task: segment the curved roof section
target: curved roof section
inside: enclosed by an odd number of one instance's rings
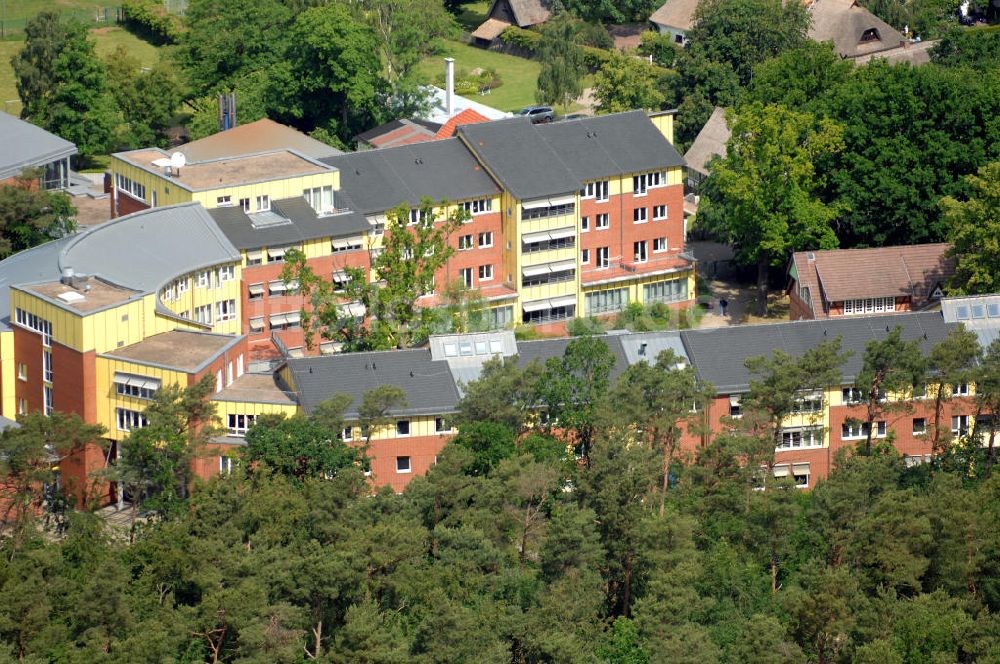
[[[73,240],[72,236],[49,242],[15,254],[0,262],[0,330],[7,330],[10,318],[10,286],[56,280],[60,275],[58,260],[60,252]]]
[[[240,253],[220,230],[206,210],[198,203],[193,202],[147,210],[113,220],[73,237],[58,254],[57,277],[65,268],[72,268],[78,275],[97,276],[117,285],[144,292],[153,292],[178,276],[214,265],[240,260]]]

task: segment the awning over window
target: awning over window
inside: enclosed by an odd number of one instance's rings
[[[351,236],[351,237],[335,239],[331,242],[334,249],[344,249],[351,246],[358,246],[363,244],[363,238],[360,236]]]
[[[556,308],[561,307],[571,306],[576,304],[576,297],[572,295],[533,301],[523,303],[522,307],[524,312],[530,312]]]
[[[730,395],[730,398],[729,396],[731,406],[739,406],[741,402],[741,395]]]
[[[161,386],[161,380],[149,377],[131,374],[116,372],[114,378],[114,383],[124,385],[152,390],[158,390]]]
[[[264,317],[255,317],[249,319],[249,326],[251,330],[255,331],[259,331],[263,330],[264,326]]]
[[[263,295],[265,288],[263,283],[257,283],[253,284],[249,284],[248,288],[250,295],[256,296]]]
[[[287,290],[286,284],[282,281],[279,280],[270,282],[268,287],[271,293],[283,292]]]
[[[270,316],[269,320],[272,327],[284,326],[287,322],[287,314],[276,314]]]
[[[286,314],[286,323],[292,325],[300,323],[301,319],[301,312],[294,312]]]
[[[522,234],[522,242],[528,244],[543,242],[565,238],[574,237],[576,233],[575,227],[566,227],[548,231],[544,231]]]
[[[366,313],[366,309],[363,304],[357,302],[353,302],[342,305],[340,305],[339,310],[342,316],[363,317]]]
[[[347,272],[342,270],[337,270],[332,275],[332,279],[334,283],[345,283],[349,281],[350,277]]]
[[[248,262],[259,262],[263,260],[263,250],[252,250],[246,252]]]
[[[549,199],[549,206],[552,207],[558,206],[575,204],[576,200],[576,195],[564,195],[566,196],[554,197]]]
[[[286,252],[294,247],[286,246],[284,247],[272,247],[267,249],[267,252],[269,259],[274,259],[283,258]]]
[[[522,268],[522,276],[529,277],[545,274],[572,270],[576,268],[576,262],[574,258],[566,260],[536,265],[526,266]]]

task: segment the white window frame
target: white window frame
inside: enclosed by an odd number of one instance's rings
[[[400,474],[407,474],[412,472],[412,460],[411,456],[406,455],[396,456],[396,472]],[[405,460],[405,468],[401,467],[401,460]]]
[[[216,202],[216,207],[232,207],[232,195],[225,195],[223,196],[218,196]]]
[[[468,267],[469,268],[461,268],[459,271],[459,278],[465,286],[467,288],[473,288],[473,280],[474,276],[472,268]]]
[[[648,183],[646,174],[642,174],[633,176],[633,197],[642,197],[647,195]]]
[[[492,264],[488,264],[484,265],[480,265],[478,271],[478,277],[480,282],[488,281],[492,281],[494,277],[494,272]]]
[[[586,248],[581,250],[581,264],[586,265],[590,263],[590,249]]]
[[[595,230],[606,230],[610,228],[610,219],[608,213],[600,213],[595,215]],[[603,220],[603,224],[601,223]]]
[[[647,207],[637,207],[633,209],[633,224],[640,224],[647,223],[649,220]]]
[[[654,221],[659,221],[668,219],[668,205],[663,204],[653,206],[653,217],[652,217]]]
[[[265,194],[263,195],[258,195],[255,202],[256,204],[256,211],[258,212],[271,211],[271,204],[269,195]]]
[[[478,244],[479,248],[490,248],[494,246],[493,239],[493,231],[485,231],[478,234]]]
[[[411,420],[407,419],[398,419],[395,424],[396,437],[410,437],[412,434],[412,424]],[[404,425],[405,423],[406,432],[402,433],[400,429],[401,425]]]
[[[589,216],[581,216],[581,226],[580,233],[585,233],[589,232],[589,225],[590,227],[589,220],[590,220]]]
[[[227,431],[229,435],[239,437],[244,437],[248,430],[256,423],[257,414],[239,414],[229,413],[227,419]]]
[[[596,265],[597,269],[609,269],[610,265],[610,247],[598,247],[596,251]]]
[[[668,251],[669,247],[668,239],[665,237],[661,237],[653,239],[653,253],[664,253]]]
[[[647,263],[649,255],[648,250],[648,241],[643,240],[633,242],[634,263]]]

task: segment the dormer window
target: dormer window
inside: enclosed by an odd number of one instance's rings
[[[334,192],[332,186],[325,186],[321,187],[316,187],[303,190],[303,196],[308,204],[320,215],[328,214],[332,214],[335,208],[334,203]]]
[[[878,30],[875,28],[869,28],[863,32],[863,33],[859,42],[864,43],[875,41],[880,41],[880,36]]]

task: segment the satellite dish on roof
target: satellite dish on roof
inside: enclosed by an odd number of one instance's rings
[[[186,164],[186,156],[181,152],[173,152],[170,158],[171,165],[174,169],[178,169],[183,168]]]

